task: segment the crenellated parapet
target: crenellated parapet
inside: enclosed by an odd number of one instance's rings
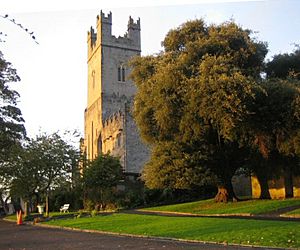
[[[108,117],[108,118],[103,121],[103,129],[107,129],[108,127],[112,127],[117,124],[118,124],[118,126],[122,123],[124,118],[124,114],[119,110],[120,111],[116,112]]]
[[[100,15],[97,15],[97,37],[98,43],[103,43],[103,42],[108,40],[112,35],[112,15],[111,11],[106,17],[102,10],[101,9]]]
[[[97,15],[97,24],[103,23],[107,24],[112,25],[112,14],[113,13],[109,12],[106,17],[105,13],[101,12],[103,11],[101,9],[100,14],[101,15]]]
[[[137,22],[134,22],[134,21],[131,16],[129,16],[128,27],[128,29],[139,30],[140,32],[140,18],[138,18]]]
[[[124,117],[125,118],[124,114],[120,111],[118,111],[105,120],[103,123],[101,134],[102,138],[102,153],[106,153],[110,152],[111,154],[120,158],[120,162],[124,168],[125,166],[124,159],[125,161],[124,153],[125,147],[124,142],[125,144],[124,135],[125,121]]]
[[[88,52],[89,58],[95,51],[100,45],[110,47],[120,48],[124,48],[141,52],[140,22],[140,18],[135,22],[130,15],[128,23],[127,30],[124,36],[116,37],[112,35],[112,14],[111,12],[106,16],[101,10],[100,15],[97,15],[96,26],[97,30],[96,34],[92,26],[88,34],[87,40],[88,44]]]
[[[97,32],[96,34],[93,28],[94,27],[91,27],[90,30],[87,35],[88,51],[89,55],[91,54],[94,49],[96,45],[97,37]]]
[[[140,30],[141,32],[140,23],[140,17],[135,23],[131,16],[129,17],[128,26],[128,38],[133,41],[134,41],[136,45],[140,47],[141,45]]]

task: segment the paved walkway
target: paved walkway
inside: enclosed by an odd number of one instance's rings
[[[235,246],[226,246],[214,244],[194,243],[183,242],[171,240],[165,240],[153,238],[143,238],[119,236],[97,233],[92,233],[82,232],[52,228],[48,228],[29,225],[24,225],[18,226],[14,223],[0,220],[0,250],[15,250],[19,249],[26,250],[30,249],[37,250],[46,250],[75,249],[73,250],[82,249],[86,250],[93,249],[107,249],[111,250],[115,249],[146,250],[157,250],[159,249],[174,250],[184,249],[191,250],[201,249],[206,250],[221,250],[226,249],[231,250],[235,250],[239,249],[246,250],[274,249],[272,248],[247,247]]]

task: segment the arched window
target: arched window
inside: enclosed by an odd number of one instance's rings
[[[122,70],[122,82],[125,82],[125,68],[123,65]]]
[[[121,81],[122,77],[121,79],[121,66],[119,66],[118,69],[118,81]]]
[[[119,67],[118,65],[118,81],[121,82],[125,82],[126,80],[126,69],[124,65],[120,65]]]

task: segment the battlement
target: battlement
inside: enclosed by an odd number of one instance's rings
[[[101,46],[114,47],[129,49],[139,51],[141,50],[140,25],[140,18],[135,22],[130,15],[127,28],[127,31],[124,36],[119,36],[118,38],[112,35],[112,14],[111,12],[106,16],[101,10],[100,15],[97,15],[96,25],[97,27],[97,31],[96,33],[92,27],[88,33],[87,39],[88,45],[88,53],[90,57],[97,47],[101,45]]]
[[[108,24],[110,24],[111,26],[112,22],[112,14],[113,13],[109,12],[106,18],[105,14],[101,11],[103,10],[100,11],[100,15],[101,16],[97,15],[97,24],[100,22]]]
[[[117,123],[119,123],[117,124],[122,123],[122,122],[124,118],[124,114],[119,110],[119,111],[111,115],[106,119],[103,122],[103,129],[105,129],[111,127],[112,127],[112,125]]]
[[[134,21],[131,16],[129,16],[128,27],[128,29],[134,29],[140,31],[140,19],[139,17],[137,21],[136,22],[136,24]]]
[[[90,31],[88,31],[88,37],[87,41],[88,39],[89,50],[91,50],[95,47],[97,39],[97,32],[96,34],[93,28],[94,27],[90,27]]]

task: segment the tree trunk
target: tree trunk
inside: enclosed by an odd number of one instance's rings
[[[218,192],[216,196],[215,197],[215,201],[218,202],[222,202],[227,203],[229,199],[229,195],[227,190],[226,187],[222,186],[218,186]]]
[[[9,212],[9,210],[8,201],[10,197],[6,197],[6,199],[4,201],[3,208],[6,214],[10,213]]]
[[[289,166],[287,166],[285,170],[284,177],[285,193],[285,198],[292,198],[293,196],[293,178],[291,170]]]
[[[49,215],[49,197],[47,193],[46,198],[46,205],[45,203],[46,211],[46,217],[50,216]]]
[[[2,195],[1,196],[1,204],[3,208],[6,215],[7,215],[9,211],[8,210],[7,203],[7,199],[3,200]]]
[[[258,181],[260,185],[261,190],[260,199],[271,199],[270,192],[269,193],[268,179],[265,174],[256,174]]]
[[[35,209],[39,203],[40,205],[40,195],[37,193],[34,194],[36,198],[36,204],[34,204]]]
[[[29,212],[28,201],[25,201],[24,204],[24,218],[26,218],[29,214]]]
[[[233,188],[231,180],[231,177],[229,181],[229,178],[225,183],[218,186],[218,192],[216,196],[215,197],[215,201],[218,202],[222,202],[226,203],[230,201],[237,201],[238,199],[235,194]]]

